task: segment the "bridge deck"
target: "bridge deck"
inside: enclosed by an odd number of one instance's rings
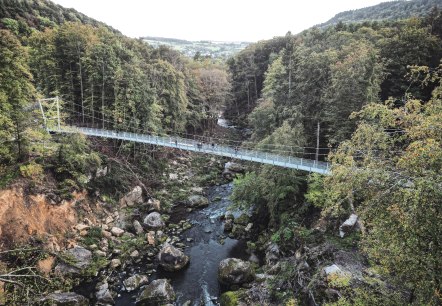
[[[69,126],[65,126],[58,129],[49,127],[47,131],[65,133],[80,133],[91,136],[117,139],[162,146],[209,154],[229,157],[237,159],[250,161],[277,166],[301,170],[323,174],[329,174],[329,163],[318,161],[313,160],[275,154],[260,151],[248,150],[240,148],[236,150],[232,147],[217,144],[213,147],[210,145],[204,144],[198,145],[199,142],[194,140],[176,137],[162,136],[124,132],[120,132],[109,130]]]

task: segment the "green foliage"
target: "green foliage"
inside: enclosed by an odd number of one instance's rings
[[[103,236],[102,235],[102,229],[99,227],[91,227],[88,231],[86,236],[85,237],[83,242],[87,245],[91,245],[96,244],[97,246]]]
[[[31,82],[32,78],[27,63],[27,53],[15,36],[6,30],[0,30],[0,135],[0,163],[8,164],[18,159],[22,159],[26,156],[27,148],[27,133],[30,126],[30,122],[29,118],[30,112],[25,110],[29,106],[34,94],[34,88]]]
[[[234,291],[227,291],[222,294],[220,298],[220,305],[223,306],[235,306],[239,305],[239,303],[238,292]]]
[[[101,159],[99,155],[89,149],[86,139],[83,135],[75,134],[71,134],[73,135],[63,136],[54,163],[56,176],[61,184],[59,187],[67,193],[76,189],[84,188],[89,181],[88,177],[93,175],[98,167],[101,165]]]
[[[338,150],[331,158],[333,165],[332,175],[325,178],[324,183],[326,212],[335,211],[350,211],[352,204],[361,218],[367,225],[367,230],[361,242],[364,249],[374,261],[378,262],[399,282],[414,291],[416,303],[434,303],[440,301],[441,279],[440,275],[442,252],[439,242],[442,233],[439,225],[442,219],[442,212],[439,205],[442,200],[441,180],[442,140],[440,131],[442,127],[442,101],[436,93],[433,99],[425,102],[410,99],[403,107],[396,107],[389,101],[384,105],[370,104],[357,114],[360,121],[358,128],[349,141],[343,142]],[[435,77],[439,84],[441,78]],[[385,131],[395,131],[390,134]]]
[[[30,163],[23,165],[19,166],[20,173],[23,177],[32,179],[33,180],[40,180],[42,177],[44,171],[42,166],[41,165],[34,162],[30,162]]]

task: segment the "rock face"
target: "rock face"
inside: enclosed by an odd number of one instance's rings
[[[347,220],[339,227],[339,234],[342,239],[345,235],[345,234],[350,232],[354,227],[357,222],[358,218],[359,217],[355,214],[351,214]]]
[[[218,274],[218,279],[222,284],[229,285],[239,285],[253,281],[255,275],[252,267],[250,263],[239,259],[233,258],[228,258],[221,261],[219,265]]]
[[[53,293],[47,296],[39,301],[45,304],[61,306],[61,305],[66,306],[86,306],[90,305],[88,299],[81,295],[75,293],[69,292],[65,292],[67,293]]]
[[[174,271],[179,270],[186,266],[189,261],[189,257],[183,253],[183,252],[169,244],[165,244],[158,254],[159,263],[161,267],[167,271]]]
[[[73,248],[66,251],[65,254],[68,258],[72,259],[73,263],[69,264],[62,262],[56,266],[55,271],[62,274],[66,274],[71,273],[75,274],[79,273],[90,265],[92,260],[92,255],[91,251],[79,246]]]
[[[133,190],[128,193],[122,198],[120,200],[120,205],[125,206],[133,206],[137,204],[141,204],[143,202],[142,191],[141,187],[140,186],[136,186]]]
[[[191,195],[188,199],[188,205],[193,208],[198,208],[207,207],[209,203],[208,199],[206,197],[199,195]]]
[[[163,305],[174,302],[176,296],[174,291],[168,280],[164,279],[159,279],[151,282],[139,295],[136,301],[136,306],[152,306]]]
[[[151,229],[159,229],[164,227],[165,226],[164,222],[161,218],[161,215],[157,212],[152,212],[145,217],[143,221],[144,224]]]
[[[148,282],[148,278],[146,275],[142,275],[136,274],[132,276],[123,281],[124,286],[127,292],[128,291],[129,292],[135,290]]]

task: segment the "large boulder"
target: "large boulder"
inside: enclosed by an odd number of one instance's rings
[[[161,219],[161,215],[157,212],[152,212],[145,217],[143,221],[144,224],[151,229],[159,229],[164,227],[165,225],[164,221]]]
[[[191,195],[188,199],[188,205],[193,208],[198,208],[207,207],[209,204],[209,200],[205,197],[201,195]]]
[[[153,281],[141,292],[137,298],[136,303],[137,306],[153,306],[169,304],[174,302],[176,297],[173,288],[167,279],[159,279]]]
[[[228,258],[221,261],[219,265],[218,272],[218,279],[222,284],[227,285],[239,285],[253,281],[255,277],[254,271],[250,263],[250,262],[245,261],[235,258]]]
[[[241,165],[237,163],[231,162],[227,162],[224,167],[223,173],[222,174],[225,178],[230,179],[234,178],[237,173],[243,173],[245,170],[244,166]]]
[[[92,259],[92,252],[80,246],[77,246],[64,252],[64,257],[66,257],[68,261],[59,263],[55,268],[55,272],[63,274],[79,274],[83,270],[89,267],[91,263]]]
[[[160,266],[167,271],[174,271],[179,270],[186,266],[189,262],[189,257],[181,251],[173,246],[169,244],[165,244],[158,254],[158,258]]]
[[[48,305],[65,306],[88,306],[89,302],[87,298],[81,295],[71,292],[64,292],[62,293],[52,293],[40,300],[41,303],[45,305],[48,304]]]
[[[95,296],[96,296],[97,301],[96,305],[113,305],[114,303],[114,299],[113,299],[111,291],[109,290],[109,286],[107,282],[97,285],[96,289],[97,289]]]
[[[125,206],[133,206],[137,204],[141,204],[143,201],[142,193],[142,189],[140,186],[136,186],[133,190],[126,194],[124,197],[120,199],[120,205]]]
[[[132,276],[123,281],[124,286],[127,292],[128,291],[129,292],[137,289],[141,286],[148,283],[148,278],[146,275],[142,275],[136,274]]]

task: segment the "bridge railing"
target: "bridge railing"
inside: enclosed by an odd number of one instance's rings
[[[51,129],[49,130],[70,133],[82,133],[93,136],[126,140],[159,145],[192,151],[213,154],[246,160],[258,162],[313,172],[328,173],[328,163],[314,160],[307,159],[291,156],[287,156],[266,152],[222,145],[215,145],[203,143],[195,140],[177,137],[133,133],[131,132],[120,132],[102,129],[84,127],[64,126],[60,129]]]

